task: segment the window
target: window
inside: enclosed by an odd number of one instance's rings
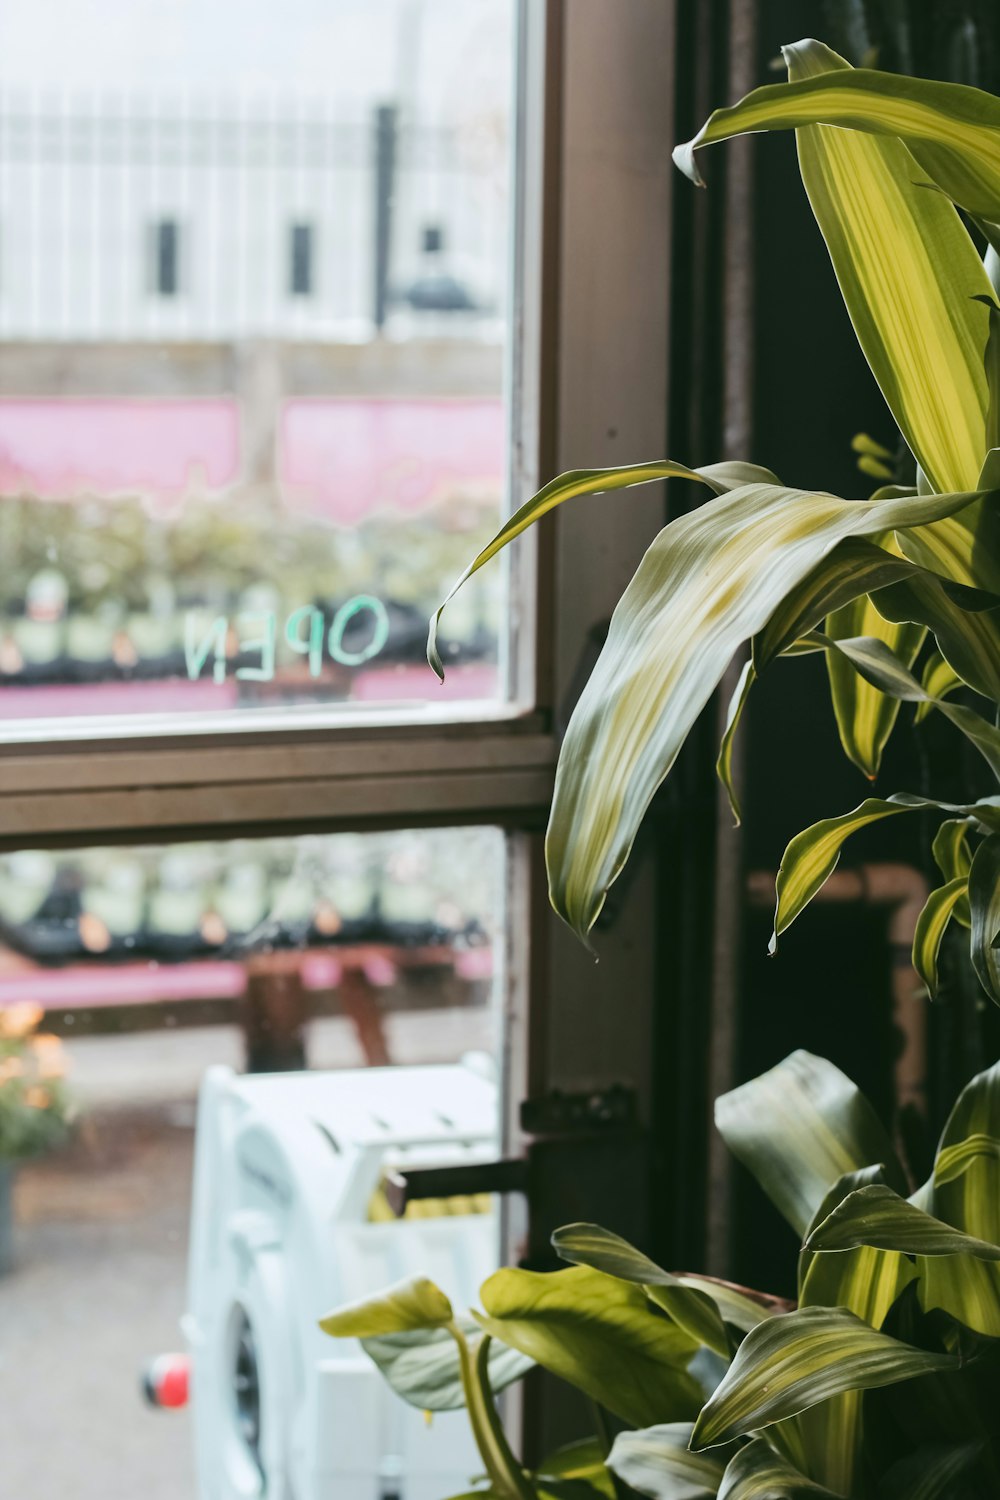
[[[313,225],[306,223],[294,223],[290,229],[289,289],[292,296],[311,296],[313,292],[314,266],[314,236]]]
[[[606,613],[649,536],[658,497],[589,509],[586,529],[526,543],[457,598],[445,620],[443,691],[423,665],[425,618],[513,502],[558,469],[662,451],[664,308],[639,285],[659,287],[666,258],[665,195],[649,185],[668,166],[660,118],[668,23],[636,25],[603,7],[395,0],[296,7],[294,23],[271,5],[219,0],[211,28],[173,28],[136,0],[97,0],[120,48],[50,48],[71,0],[25,4],[0,69],[0,193],[9,280],[0,316],[0,748],[0,1016],[16,1001],[40,1006],[75,1064],[69,1084],[95,1128],[16,1175],[15,1271],[0,1283],[0,1320],[18,1360],[0,1364],[0,1396],[16,1445],[4,1440],[4,1477],[16,1493],[71,1490],[84,1472],[106,1500],[163,1484],[194,1494],[187,1418],[132,1406],[135,1373],[149,1356],[181,1342],[196,1085],[207,1062],[349,1068],[384,1057],[409,1064],[492,1050],[500,1071],[504,1150],[520,1149],[517,1102],[528,1093],[647,1077],[653,980],[633,959],[656,919],[651,876],[638,869],[627,910],[603,942],[600,972],[547,917],[539,850],[556,755],[555,708],[569,698],[581,640]],[[593,217],[594,183],[560,164],[553,100],[577,129],[617,132],[615,153],[592,149],[630,236]],[[52,1384],[59,1311],[69,1297],[88,1317],[97,1378]],[[291,295],[296,249],[281,226],[308,228],[309,292]],[[171,205],[173,291],[158,295],[163,204]],[[135,265],[135,224],[155,225],[149,278]],[[609,994],[629,994],[637,1024],[624,1027]],[[252,1364],[239,1323],[240,1379]],[[635,388],[635,365],[658,373]]]
[[[153,263],[152,288],[156,294],[162,297],[176,297],[180,291],[180,227],[175,219],[161,219],[153,227]]]

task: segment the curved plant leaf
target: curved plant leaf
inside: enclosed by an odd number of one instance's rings
[[[724,1463],[713,1456],[694,1453],[688,1447],[694,1424],[688,1423],[669,1423],[620,1434],[616,1437],[607,1461],[609,1468],[632,1489],[655,1500],[706,1500],[716,1496],[724,1471]]]
[[[921,684],[928,698],[916,706],[914,723],[919,723],[933,710],[935,700],[942,698],[965,685],[962,680],[936,648],[927,656],[921,676]]]
[[[892,1179],[903,1180],[892,1143],[871,1107],[852,1081],[830,1062],[799,1050],[765,1073],[719,1098],[715,1105],[715,1122],[731,1152],[751,1171],[766,1194],[801,1237],[832,1186],[847,1173],[877,1163],[884,1164]]]
[[[735,737],[750,692],[756,679],[753,662],[749,657],[743,664],[727,710],[727,718],[716,766],[716,772],[727,793],[735,824],[739,825],[741,818],[741,809],[733,778],[733,766],[732,762]]]
[[[437,647],[437,636],[442,612],[464,583],[515,538],[555,508],[573,498],[627,488],[670,478],[684,478],[702,482],[717,495],[749,483],[778,484],[778,480],[770,471],[747,463],[725,462],[694,469],[670,460],[592,470],[569,470],[548,483],[517,510],[459,578],[431,619],[427,647],[428,662],[442,681],[445,671]]]
[[[864,1246],[926,1257],[964,1255],[990,1261],[1000,1261],[1000,1245],[973,1237],[929,1215],[886,1186],[876,1184],[859,1189],[849,1195],[808,1237],[804,1248],[816,1252],[844,1251]]]
[[[544,1496],[553,1495],[558,1500],[595,1500],[598,1496],[608,1500],[616,1500],[614,1480],[605,1463],[606,1448],[595,1438],[587,1438],[567,1444],[545,1457],[534,1477],[536,1491]]]
[[[948,819],[941,823],[932,842],[932,854],[945,882],[949,882],[961,876],[968,877],[972,856],[968,841],[971,825],[968,819]],[[970,927],[971,919],[966,895],[957,905],[954,912],[955,919],[966,927]]]
[[[907,1256],[865,1246],[835,1255],[803,1253],[799,1261],[806,1263],[801,1282],[800,1307],[834,1307],[849,1310],[874,1328],[880,1328],[906,1286],[916,1279],[917,1271]],[[864,1399],[862,1390],[849,1389],[813,1406],[793,1419],[807,1472],[841,1494],[855,1494],[863,1467]]]
[[[769,947],[771,954],[776,951],[778,937],[788,928],[830,876],[838,863],[842,846],[853,833],[873,823],[915,809],[909,800],[896,796],[888,799],[868,798],[850,812],[818,822],[794,837],[785,850],[776,878],[776,910],[773,935]]]
[[[994,1136],[981,1133],[967,1137],[954,1145],[943,1148],[939,1153],[935,1163],[933,1181],[935,1187],[939,1188],[958,1179],[973,1166],[985,1158],[987,1162],[994,1165],[1000,1161],[1000,1139]]]
[[[907,620],[933,629],[941,655],[959,679],[993,701],[1000,699],[1000,609],[966,610],[946,592],[940,581],[925,573],[884,588],[871,601],[871,610],[900,629]],[[881,635],[892,646],[891,638],[881,631],[859,630],[855,634]],[[944,678],[945,687],[958,685],[954,679]],[[905,664],[912,667],[912,658]]]
[[[995,1263],[968,1257],[941,1256],[922,1258],[919,1262],[918,1296],[921,1307],[927,1312],[939,1309],[968,1328],[988,1338],[1000,1338],[1000,1267]]]
[[[903,701],[924,701],[926,696],[921,685],[883,640],[868,638],[841,639],[834,641],[813,631],[809,639],[822,640],[827,650],[844,656],[863,677],[884,692]],[[962,705],[945,701],[933,703],[935,707],[966,736],[987,762],[996,777],[1000,780],[1000,729],[972,710]]]
[[[971,862],[968,879],[968,891],[971,920],[971,957],[979,979],[990,998],[1000,1005],[1000,950],[997,946],[997,939],[1000,934],[1000,835],[993,834],[979,845]]]
[[[927,987],[931,997],[936,998],[938,991],[938,957],[941,943],[949,922],[960,904],[968,901],[968,878],[962,874],[931,892],[918,917],[912,945],[912,960],[915,971]]]
[[[649,1295],[656,1289],[661,1294],[653,1299],[696,1339],[727,1357],[730,1351],[724,1328],[720,1328],[719,1319],[745,1332],[767,1317],[790,1310],[792,1305],[784,1299],[705,1275],[665,1271],[619,1236],[593,1224],[575,1224],[556,1230],[552,1237],[553,1246],[562,1258],[645,1287]],[[684,1298],[678,1297],[671,1303],[671,1293],[696,1293],[696,1298],[679,1317],[674,1308],[685,1307]],[[703,1306],[706,1300],[714,1306],[711,1313]]]
[[[1000,808],[994,798],[982,799],[979,803],[962,805],[937,802],[907,794],[895,794],[886,800],[870,798],[848,813],[818,822],[795,837],[787,846],[780,865],[776,884],[777,898],[774,934],[771,939],[770,952],[776,951],[778,937],[790,926],[835,869],[844,843],[856,831],[879,820],[902,813],[936,808],[943,811],[975,818],[984,828],[1000,830]]]
[[[933,1177],[924,1204],[934,1215],[962,1232],[992,1243],[1000,1243],[1000,1160],[989,1144],[1000,1137],[1000,1063],[977,1075],[960,1094],[942,1133]],[[987,1337],[1000,1338],[1000,1265],[963,1257],[944,1257],[920,1261],[919,1298],[924,1309],[942,1308],[970,1328]]]
[[[677,1277],[665,1271],[619,1236],[594,1224],[576,1224],[557,1230],[552,1237],[552,1244],[561,1258],[643,1287],[651,1301],[662,1308],[695,1343],[702,1344],[728,1360],[731,1351],[731,1342],[719,1308],[713,1298],[706,1290],[682,1283]]]
[[[422,1410],[435,1411],[456,1409],[466,1405],[459,1350],[450,1330],[443,1328],[413,1330],[362,1339],[362,1346],[394,1390],[410,1404]],[[492,1340],[488,1352],[489,1387],[497,1394],[525,1375],[534,1362],[519,1352]],[[481,1331],[473,1319],[462,1317],[455,1321],[465,1335],[478,1340]]]
[[[923,572],[918,565],[874,542],[858,538],[851,538],[840,543],[780,602],[766,625],[754,638],[752,645],[755,670],[760,674],[769,663],[792,646],[825,617],[856,599]],[[872,499],[892,498],[880,492]]]
[[[874,1328],[843,1308],[809,1307],[767,1321],[747,1335],[722,1383],[704,1407],[696,1423],[691,1445],[699,1449],[734,1439],[801,1412],[829,1398],[849,1391],[873,1389],[933,1372],[957,1369],[960,1362],[955,1356],[933,1353],[907,1345]]]
[[[687,1369],[698,1344],[650,1305],[642,1288],[582,1266],[547,1274],[511,1269],[499,1270],[482,1285],[481,1294],[485,1315],[475,1314],[477,1321],[491,1335],[533,1359],[584,1392],[632,1427],[645,1427],[664,1420],[692,1420],[701,1405],[701,1387]]]
[[[964,85],[937,82],[867,69],[850,69],[838,58],[843,70],[804,77],[798,82],[760,87],[731,108],[717,110],[694,139],[674,150],[675,163],[694,181],[701,182],[693,160],[696,149],[746,132],[792,128],[819,123],[906,141],[931,180],[966,211],[996,224],[1000,217],[1000,101],[992,95]],[[819,43],[805,42],[797,47],[819,48]]]
[[[601,656],[572,716],[560,756],[546,845],[551,897],[555,909],[584,940],[599,913],[609,887],[620,873],[651,798],[671,767],[688,732],[738,648],[766,624],[776,605],[840,540],[913,524],[968,503],[966,497],[929,496],[861,502],[767,486],[744,486],[672,521],[653,543],[616,608]]]
[[[932,1210],[935,1215],[968,1234],[1000,1244],[1000,1159],[984,1143],[1000,1138],[1000,1067],[999,1063],[975,1076],[960,1094],[945,1125],[939,1145],[935,1171]]]
[[[361,1339],[420,1330],[443,1328],[453,1321],[454,1315],[451,1303],[444,1293],[425,1277],[416,1277],[401,1281],[375,1295],[344,1305],[321,1319],[320,1325],[324,1332],[335,1337],[356,1337]]]
[[[827,1191],[813,1215],[803,1236],[803,1247],[808,1240],[814,1229],[819,1226],[849,1194],[862,1187],[887,1182],[886,1168],[879,1162],[866,1167],[856,1169],[843,1174]],[[803,1301],[803,1287],[806,1276],[815,1257],[804,1248],[800,1250],[798,1268],[799,1303]],[[849,1302],[843,1303],[862,1317],[866,1314]],[[840,1297],[833,1297],[834,1305],[841,1305]]]
[[[756,1438],[739,1449],[728,1465],[718,1493],[718,1500],[823,1500],[839,1500],[833,1492],[803,1475],[764,1438]]]
[[[880,767],[882,754],[898,716],[901,699],[887,694],[862,677],[840,652],[827,652],[826,662],[835,717],[842,746],[849,759],[870,779],[874,779]],[[832,639],[862,637],[880,639],[909,669],[913,665],[925,639],[925,626],[908,621],[891,622],[883,617],[872,600],[865,596],[855,600],[827,616],[824,633]]]
[[[790,1310],[794,1304],[782,1297],[762,1292],[704,1274],[683,1272],[674,1274],[679,1285],[704,1291],[714,1301],[726,1323],[745,1332],[767,1318]]]
[[[974,502],[959,515],[945,518],[911,530],[900,530],[896,536],[903,555],[929,572],[961,586],[1000,596],[1000,509],[993,498]]]
[[[897,136],[906,135],[912,151],[919,147],[899,125],[920,107],[905,90],[922,88],[918,81],[848,67],[844,59],[813,40],[783,48],[791,82],[759,88],[733,107],[716,111],[692,141],[674,150],[674,162],[697,183],[696,149],[747,131],[796,128],[801,172],[859,340],[896,421],[934,489],[962,488],[974,482],[986,451],[985,420],[988,398],[984,359],[988,325],[987,309],[972,299],[990,294],[989,280],[968,235],[947,198],[918,186],[920,175],[909,149]],[[954,130],[955,95],[948,85],[926,85],[939,90],[931,128]],[[989,114],[1000,113],[996,100],[968,90]],[[826,124],[851,126],[851,130],[813,128]]]

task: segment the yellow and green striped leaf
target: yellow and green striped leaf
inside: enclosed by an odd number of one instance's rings
[[[941,943],[949,922],[962,902],[968,902],[968,877],[961,874],[930,893],[918,917],[912,945],[912,960],[915,971],[927,987],[931,997],[936,998],[938,991],[938,959]]]
[[[882,753],[898,717],[900,700],[883,692],[860,675],[840,652],[827,652],[826,662],[834,711],[841,743],[847,756],[870,779],[875,779],[881,764]],[[869,637],[882,640],[907,667],[912,667],[927,635],[924,626],[907,621],[896,623],[884,619],[872,599],[863,596],[833,612],[826,618],[825,633],[834,640],[844,637]]]
[[[971,862],[968,879],[968,891],[971,919],[970,951],[974,968],[986,992],[996,1003],[1000,1004],[1000,948],[997,941],[1000,936],[1000,835],[994,833],[979,845]]]
[[[971,823],[966,817],[942,821],[932,841],[932,855],[943,878],[947,881],[968,875],[972,857],[968,842]]]
[[[860,538],[852,538],[838,544],[779,604],[764,628],[753,639],[753,660],[758,676],[774,658],[784,653],[826,616],[864,595],[913,576],[922,570],[915,564],[901,557],[898,551]],[[871,499],[901,498],[880,492]]]
[[[799,1299],[801,1307],[816,1306],[845,1308],[875,1328],[880,1328],[903,1290],[916,1278],[916,1271],[905,1254],[862,1246],[835,1255],[819,1254],[799,1257],[808,1262]],[[810,1473],[840,1494],[854,1494],[860,1478],[863,1459],[864,1393],[852,1388],[814,1406],[793,1419],[797,1440]]]
[[[843,1308],[805,1307],[763,1323],[748,1334],[716,1391],[705,1405],[695,1425],[692,1446],[698,1450],[750,1434],[843,1393],[877,1388],[937,1371],[956,1370],[961,1362],[954,1356],[919,1349],[895,1339]]]
[[[1000,596],[1000,510],[993,492],[951,517],[947,517],[913,530],[901,530],[897,537],[903,555],[930,572],[957,584]]]
[[[555,909],[584,940],[601,910],[608,888],[621,872],[648,805],[737,649],[765,626],[778,603],[841,541],[923,522],[968,503],[963,497],[931,496],[848,503],[833,496],[751,484],[715,499],[672,522],[654,541],[614,612],[605,646],[573,714],[560,755],[546,845],[551,897]]]
[[[796,836],[786,848],[779,870],[776,885],[777,898],[774,934],[771,941],[771,952],[775,951],[778,937],[790,926],[835,869],[844,843],[855,832],[884,818],[907,812],[937,808],[944,812],[975,818],[985,829],[1000,831],[1000,806],[995,798],[986,798],[975,804],[961,805],[942,803],[908,794],[895,794],[887,799],[870,798],[848,813],[818,822]]]
[[[995,1064],[972,1079],[959,1096],[942,1133],[929,1194],[925,1192],[923,1204],[935,1216],[963,1232],[1000,1245],[1000,1158],[992,1144],[1000,1138],[1000,1064]],[[974,1259],[947,1257],[920,1260],[919,1299],[925,1310],[941,1308],[985,1337],[1000,1338],[1000,1266]]]
[[[918,623],[933,630],[942,658],[953,670],[953,678],[943,679],[946,689],[963,682],[994,702],[1000,701],[1000,608],[977,609],[963,608],[938,580],[924,573],[881,589],[870,601],[871,614],[902,629],[905,621]],[[855,634],[879,635],[893,645],[889,635],[877,630],[858,630]]]
[[[860,638],[832,640],[814,631],[809,638],[822,639],[827,650],[844,656],[861,675],[882,691],[903,701],[926,702],[926,695],[921,685],[883,641],[875,638]],[[963,705],[934,700],[934,706],[960,730],[984,758],[996,777],[1000,781],[1000,729],[977,713]]]
[[[700,147],[750,131],[795,128],[803,181],[828,248],[858,339],[903,435],[935,490],[973,486],[987,448],[985,423],[989,397],[984,362],[989,312],[975,297],[992,295],[989,280],[969,235],[946,196],[920,186],[921,173],[914,160],[912,133],[901,128],[914,114],[929,127],[955,133],[954,109],[962,106],[961,92],[939,84],[928,123],[918,81],[849,67],[845,60],[818,42],[808,41],[783,49],[791,81],[758,89],[732,108],[717,110],[695,138],[673,153],[679,167],[700,182],[694,154]],[[991,143],[991,131],[984,128],[963,142],[971,153]],[[1000,115],[1000,103],[967,90],[989,115]],[[1000,173],[996,203],[1000,217]]]
[[[916,705],[914,723],[920,723],[932,710],[936,699],[942,698],[964,685],[962,680],[938,650],[934,649],[928,655],[921,674],[921,684],[927,696],[926,700]]]
[[[427,645],[428,662],[442,681],[444,669],[436,642],[443,611],[464,583],[514,539],[547,514],[570,499],[637,486],[670,478],[682,478],[701,482],[717,495],[750,483],[779,484],[772,472],[758,466],[739,462],[724,462],[693,469],[670,460],[592,470],[571,470],[552,480],[521,506],[473,561],[453,586],[431,619]]]
[[[850,1194],[809,1235],[804,1248],[814,1252],[843,1252],[865,1247],[915,1256],[932,1257],[961,1255],[992,1262],[1000,1262],[1000,1244],[973,1236],[925,1212],[885,1185],[876,1184],[861,1188]]]
[[[971,865],[972,853],[968,842],[970,830],[974,826],[967,818],[946,819],[940,824],[932,842],[932,855],[945,882],[949,882],[959,877],[967,877]],[[954,919],[967,929],[971,924],[967,892],[956,903],[953,913]]]
[[[1000,1139],[1000,1062],[972,1078],[959,1096],[944,1128],[938,1149],[931,1209],[935,1215],[965,1232],[1000,1244],[1000,1158],[991,1150],[980,1149],[982,1142]],[[969,1142],[980,1144],[970,1150]],[[937,1170],[943,1162],[944,1171]]]

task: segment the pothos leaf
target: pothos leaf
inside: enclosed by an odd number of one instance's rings
[[[474,1315],[486,1331],[579,1388],[626,1423],[640,1428],[662,1419],[690,1420],[701,1405],[701,1389],[687,1367],[698,1347],[695,1341],[651,1307],[641,1287],[581,1266],[546,1274],[513,1269],[499,1270],[482,1285],[481,1296],[486,1315]]]

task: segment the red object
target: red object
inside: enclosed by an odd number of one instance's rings
[[[187,1355],[174,1353],[161,1355],[152,1360],[143,1375],[142,1389],[148,1403],[157,1408],[181,1408],[187,1405],[189,1396],[190,1359]]]

